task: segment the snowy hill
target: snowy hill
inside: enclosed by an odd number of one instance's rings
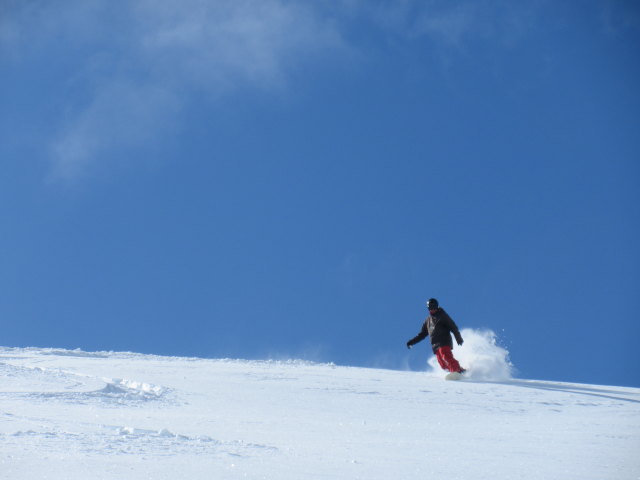
[[[312,479],[626,479],[640,479],[640,389],[508,379],[497,381],[473,379],[446,383],[437,374],[343,367],[294,361],[285,362],[194,359],[107,352],[91,353],[75,350],[0,348],[0,478],[5,479]]]

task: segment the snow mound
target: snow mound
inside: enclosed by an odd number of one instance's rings
[[[454,346],[454,355],[463,368],[467,369],[466,377],[474,380],[497,381],[504,381],[512,378],[514,368],[509,359],[509,352],[497,344],[497,336],[492,330],[484,330],[464,329],[460,331],[464,340],[463,346]],[[432,375],[444,377],[447,372],[443,371],[439,365],[435,356],[428,359],[429,371]]]
[[[167,389],[165,388],[147,383],[129,380],[120,379],[116,378],[116,379],[107,380],[107,384],[99,393],[110,395],[121,396],[127,398],[133,398],[145,400],[150,400],[157,399],[163,395]]]

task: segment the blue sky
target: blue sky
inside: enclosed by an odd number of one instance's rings
[[[420,329],[427,297],[436,297],[462,328],[491,328],[508,349],[521,377],[640,386],[638,312],[640,308],[640,9],[632,2],[491,2],[212,0],[110,2],[67,0],[55,3],[9,1],[0,8],[0,290],[1,345],[43,346],[215,357],[268,358],[298,357],[354,365],[422,369],[430,352],[425,343],[408,353],[404,343]]]

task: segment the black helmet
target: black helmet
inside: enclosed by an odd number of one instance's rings
[[[439,305],[438,301],[434,298],[430,298],[427,303],[427,306],[429,310],[434,310],[438,308],[439,306]]]

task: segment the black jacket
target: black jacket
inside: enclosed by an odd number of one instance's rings
[[[441,347],[446,346],[453,347],[451,333],[453,333],[458,344],[462,344],[462,338],[456,324],[446,312],[443,308],[439,308],[434,314],[428,316],[424,322],[420,333],[408,342],[407,345],[411,346],[430,336],[432,348],[434,353]]]

